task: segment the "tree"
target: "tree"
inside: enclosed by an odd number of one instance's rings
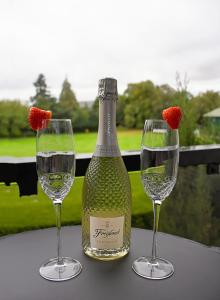
[[[79,107],[74,110],[72,118],[73,128],[75,130],[80,131],[84,131],[91,128],[89,124],[90,115],[90,111],[88,107],[86,106],[84,107]]]
[[[183,114],[179,129],[180,142],[180,146],[185,146],[194,145],[196,140],[195,131],[197,127],[196,121],[196,117],[192,108],[192,101],[189,97],[189,93],[187,91],[183,90],[184,91],[177,91],[174,95],[172,99],[171,105],[174,106],[179,106],[181,109]]]
[[[185,146],[195,144],[195,140],[196,138],[194,133],[196,128],[196,117],[192,108],[192,95],[187,90],[187,86],[189,82],[186,74],[182,83],[182,81],[178,72],[176,76],[177,85],[177,89],[174,89],[166,84],[160,86],[156,86],[149,80],[134,84],[129,84],[123,95],[119,98],[122,112],[120,110],[120,116],[125,118],[122,122],[127,128],[143,128],[143,126],[145,119],[160,119],[162,118],[161,114],[164,109],[170,106],[180,106],[183,112],[183,117],[179,131],[180,133],[180,142],[181,146]]]
[[[120,98],[120,102],[123,102],[123,104],[121,103],[124,107],[124,125],[129,128],[143,128],[144,120],[148,118],[152,119],[161,117],[161,112],[164,107],[162,99],[162,92],[160,87],[154,85],[151,81],[147,80],[139,83],[133,84],[129,84],[127,88],[124,93],[122,98]]]
[[[67,118],[72,119],[74,111],[78,111],[79,107],[74,91],[71,89],[71,85],[67,79],[68,78],[66,78],[63,83],[61,92],[59,97],[59,101],[57,105],[56,104],[55,113],[56,117],[63,118]]]
[[[124,95],[119,95],[117,103],[116,112],[116,119],[117,125],[124,126],[125,126],[125,111],[126,103],[126,99]]]
[[[3,137],[19,137],[23,135],[30,135],[33,133],[32,132],[28,123],[28,107],[17,100],[9,101],[11,100],[4,100],[0,101],[0,136]]]
[[[89,121],[89,128],[93,130],[97,130],[98,126],[99,118],[99,98],[97,97],[94,102],[90,110]]]
[[[33,105],[46,110],[53,110],[53,106],[54,106],[56,102],[56,98],[52,97],[51,98],[50,92],[49,92],[47,87],[46,80],[45,76],[43,74],[39,74],[38,78],[37,79],[33,84],[34,85],[36,89],[36,93],[35,96],[31,97],[30,100],[31,101]]]
[[[185,74],[183,79],[181,79],[180,75],[177,71],[176,75],[176,79],[177,89],[171,96],[170,94],[170,101],[171,99],[170,105],[175,106],[179,106],[182,110],[183,114],[179,129],[180,143],[181,146],[185,146],[194,145],[196,140],[195,131],[197,127],[195,114],[192,108],[193,95],[188,92],[188,88],[189,80],[187,76],[187,74]]]
[[[67,79],[68,78],[66,78],[63,83],[62,88],[60,95],[59,100],[60,103],[63,108],[72,110],[78,107],[78,103],[74,92],[71,88],[71,85]]]
[[[47,91],[47,86],[45,76],[43,74],[39,74],[38,78],[37,79],[35,83],[34,81],[34,85],[36,89],[36,93],[35,97],[39,97],[40,96],[45,98],[49,98],[50,96],[50,94],[48,90]]]
[[[164,84],[157,87],[161,90],[160,91],[161,97],[162,109],[164,109],[172,105],[173,99],[174,99],[176,94],[176,90],[167,84]]]
[[[220,92],[208,91],[207,92],[199,94],[198,96],[194,97],[193,101],[192,99],[192,104],[193,110],[196,116],[196,119],[199,124],[202,124],[204,120],[203,115],[204,117],[204,114],[216,108],[220,107]]]

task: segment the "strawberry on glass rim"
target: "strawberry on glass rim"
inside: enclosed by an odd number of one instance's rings
[[[162,113],[162,115],[163,119],[167,122],[171,129],[178,129],[179,127],[180,122],[182,118],[182,112],[180,107],[178,106],[174,106],[163,110]]]
[[[45,128],[46,124],[42,122],[45,120],[45,119],[49,121],[50,120],[52,116],[52,112],[50,111],[43,110],[36,107],[31,107],[29,113],[29,123],[32,129],[36,131],[41,129]]]

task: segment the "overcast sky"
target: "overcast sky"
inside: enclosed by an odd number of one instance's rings
[[[188,88],[191,92],[196,93],[212,89],[220,92],[220,0],[91,0],[0,0],[0,98],[28,100],[35,92],[33,84],[40,72],[44,74],[51,92],[55,96],[59,95],[63,79],[67,76],[79,101],[92,100],[96,97],[98,79],[105,77],[115,77],[118,81],[119,93],[123,92],[128,83],[146,80],[151,80],[156,84],[168,83],[175,88],[175,74],[177,70],[183,77],[186,72],[190,81]]]

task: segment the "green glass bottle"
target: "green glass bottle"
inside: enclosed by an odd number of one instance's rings
[[[113,260],[124,256],[128,253],[130,244],[131,218],[131,190],[129,178],[126,168],[122,159],[117,140],[116,127],[116,104],[118,96],[117,91],[117,80],[110,78],[106,78],[99,81],[99,90],[98,95],[100,100],[99,105],[99,124],[98,135],[95,153],[93,155],[85,176],[83,188],[83,194],[82,233],[82,243],[85,254],[91,257],[102,260]]]

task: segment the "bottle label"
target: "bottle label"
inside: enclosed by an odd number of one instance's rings
[[[124,216],[117,217],[113,218],[103,218],[90,216],[90,243],[92,248],[103,249],[110,249],[119,248],[123,246],[123,238],[124,220]]]

